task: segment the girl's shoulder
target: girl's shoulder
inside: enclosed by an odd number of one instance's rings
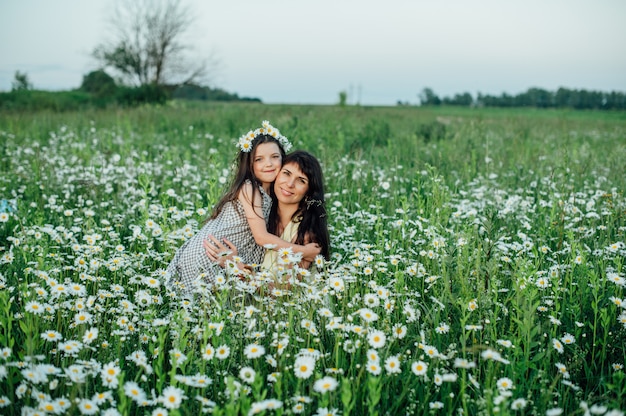
[[[256,193],[260,192],[258,187],[255,187],[252,182],[252,181],[248,179],[242,184],[238,194],[239,198],[244,197],[248,198],[249,199]]]
[[[242,204],[247,205],[253,205],[256,207],[261,207],[265,210],[266,207],[270,207],[272,203],[271,197],[259,186],[255,186],[252,182],[248,180],[241,187],[239,191],[237,196],[237,200]]]
[[[250,197],[253,195],[259,195],[265,198],[270,198],[266,191],[264,190],[262,186],[258,185],[254,185],[250,179],[247,179],[242,185],[239,191],[239,196]]]

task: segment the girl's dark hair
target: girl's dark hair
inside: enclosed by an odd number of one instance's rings
[[[296,164],[303,173],[307,176],[309,188],[304,198],[300,201],[299,208],[292,218],[302,217],[299,225],[295,243],[300,245],[304,244],[306,235],[313,242],[318,243],[321,247],[321,254],[326,260],[330,260],[330,242],[324,196],[324,184],[323,173],[319,161],[311,154],[305,151],[297,150],[283,158],[283,166],[291,163]],[[272,205],[268,222],[268,231],[276,235],[279,222],[276,200],[272,186],[271,191],[274,202]]]
[[[253,166],[254,159],[258,145],[265,143],[277,143],[283,162],[285,158],[285,152],[283,147],[277,139],[270,135],[263,134],[256,136],[252,142],[252,149],[248,152],[239,151],[234,163],[237,169],[228,190],[215,206],[211,216],[207,220],[216,218],[223,208],[226,203],[231,202],[237,199],[240,189],[247,180],[250,180],[256,190],[261,184],[254,175]],[[254,206],[254,193],[251,202]]]

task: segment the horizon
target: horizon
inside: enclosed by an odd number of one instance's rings
[[[452,99],[457,95],[461,95],[466,93],[470,94],[474,102],[479,99],[479,94],[484,97],[494,97],[499,98],[505,94],[514,97],[524,94],[533,89],[543,90],[551,94],[556,94],[561,89],[565,89],[571,91],[584,91],[592,93],[611,94],[611,93],[626,94],[626,91],[610,90],[611,91],[579,89],[575,89],[564,87],[559,87],[554,90],[549,90],[538,87],[530,87],[515,94],[504,91],[499,94],[492,94],[479,92],[473,93],[466,91],[461,91],[447,95],[439,94],[433,90],[433,92],[440,100],[448,99]],[[278,102],[266,102],[258,97],[243,96],[235,91],[228,91],[224,90],[228,94],[236,94],[240,100],[253,99],[259,99],[262,104],[289,105],[337,105],[337,102],[329,103],[300,103]],[[346,105],[377,106],[419,105],[423,104],[419,98],[415,103],[397,101],[396,103],[390,104],[365,104],[358,102],[347,102]],[[77,87],[66,89],[41,89],[33,87],[28,90],[32,91],[38,91],[55,93],[72,91],[80,89],[80,85]],[[197,86],[201,88],[223,89],[219,86],[213,87],[198,84]],[[0,93],[10,92],[12,90],[0,90]],[[419,97],[423,89],[415,96]],[[130,87],[127,85],[117,84],[120,86]],[[177,83],[171,86],[178,86]]]

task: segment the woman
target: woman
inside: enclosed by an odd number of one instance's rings
[[[324,259],[329,260],[330,244],[324,198],[324,189],[322,169],[317,159],[307,151],[295,151],[284,158],[283,165],[277,176],[271,191],[272,198],[276,201],[272,205],[267,226],[268,232],[272,233],[293,244],[302,245],[313,243],[319,244],[320,254]],[[208,256],[214,261],[224,266],[227,260],[237,255],[239,249],[227,239],[223,239],[223,243],[214,237],[210,237],[210,243],[205,241],[205,248]],[[274,249],[267,249],[261,267],[265,270],[273,269],[282,263],[279,252]],[[300,267],[310,268],[311,261],[301,260]],[[230,256],[223,255],[230,250]]]

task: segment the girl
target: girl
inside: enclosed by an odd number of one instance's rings
[[[281,238],[294,244],[317,243],[320,247],[320,253],[325,259],[329,260],[329,236],[324,198],[323,174],[318,160],[308,152],[302,151],[295,151],[285,157],[283,165],[277,177],[272,190],[277,202],[272,205],[268,223],[268,231],[281,236]],[[246,252],[225,238],[223,244],[215,238],[211,238],[211,243],[205,243],[206,251],[210,258],[224,266],[226,260],[242,252],[242,260]],[[265,254],[261,269],[266,270],[271,270],[280,265],[279,257],[276,250],[268,249]],[[305,258],[299,266],[308,268],[312,262]],[[232,256],[225,256],[230,251]],[[239,269],[243,269],[242,265],[238,265]]]
[[[237,160],[237,170],[229,190],[216,205],[211,216],[199,232],[186,242],[177,250],[166,271],[166,284],[187,294],[192,293],[196,279],[202,279],[209,284],[214,282],[215,276],[223,273],[219,265],[207,256],[203,247],[203,241],[212,236],[219,239],[227,238],[239,247],[243,254],[242,259],[247,263],[260,263],[263,255],[263,245],[274,245],[280,248],[290,247],[294,251],[302,253],[304,259],[313,260],[321,251],[314,242],[304,245],[291,244],[267,231],[266,224],[272,204],[272,200],[269,194],[271,184],[275,179],[281,167],[285,153],[291,146],[288,140],[275,128],[268,121],[264,121],[262,127],[241,137],[238,144],[240,150]]]

